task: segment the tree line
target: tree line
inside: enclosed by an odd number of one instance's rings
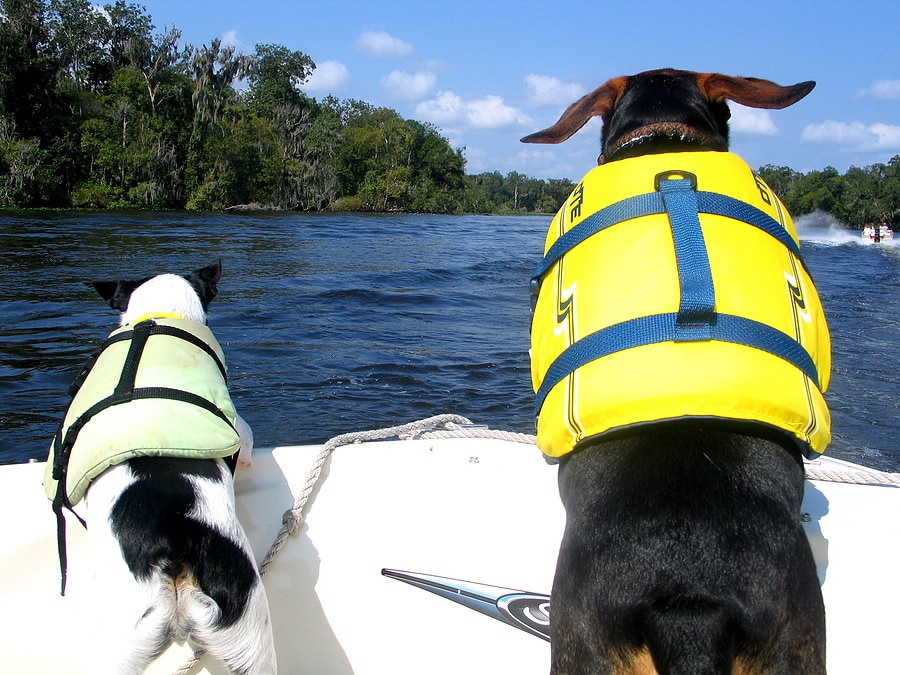
[[[119,0],[100,8],[89,0],[0,0],[0,207],[54,207],[230,209],[238,206],[313,211],[329,209],[455,213],[555,209],[574,186],[570,181],[541,181],[516,174],[466,176],[463,150],[454,150],[434,125],[402,118],[396,111],[357,100],[313,99],[299,89],[316,67],[309,55],[274,44],[259,44],[250,56],[216,40],[202,46],[180,46],[181,34],[174,26],[158,33],[144,7]]]
[[[888,223],[895,230],[900,223],[900,155],[896,155],[887,164],[879,163],[862,168],[852,167],[842,175],[833,167],[802,174],[787,167],[767,165],[760,168],[758,173],[782,200],[787,208],[795,217],[816,211],[822,211],[830,214],[843,224],[855,228],[861,228],[868,224]]]
[[[312,211],[329,210],[400,211],[448,213],[555,212],[575,186],[571,180],[538,180],[514,172],[467,175],[463,149],[454,149],[435,125],[402,118],[396,111],[357,100],[314,99],[299,89],[316,67],[309,55],[274,44],[258,44],[253,54],[243,54],[215,39],[203,46],[181,45],[181,32],[174,26],[158,32],[144,6],[119,1],[100,7],[89,0],[0,0],[0,207],[123,208],[222,210],[241,207]],[[894,221],[900,208],[900,156],[888,164],[850,170],[842,177],[833,169],[802,175],[786,167],[762,167],[761,173],[796,216],[821,208],[851,226],[889,215]]]

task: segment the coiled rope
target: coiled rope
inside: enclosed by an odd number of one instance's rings
[[[282,526],[259,568],[260,577],[264,576],[272,563],[285,545],[289,537],[299,531],[304,521],[304,509],[319,480],[325,462],[337,448],[358,443],[396,438],[403,440],[430,439],[479,438],[509,441],[536,446],[536,436],[527,434],[490,429],[484,426],[475,425],[467,418],[452,414],[442,414],[405,424],[375,430],[347,433],[333,437],[325,443],[315,460],[305,483],[293,506],[282,515]],[[900,473],[890,473],[874,471],[842,470],[827,470],[813,464],[805,464],[807,480],[868,485],[900,485]],[[180,667],[173,675],[189,675],[205,654],[204,650],[198,649],[190,660]]]
[[[825,482],[835,482],[865,485],[900,485],[900,473],[890,473],[875,471],[862,471],[849,469],[837,470],[829,470],[809,464],[806,464],[806,479]]]
[[[459,438],[463,432],[462,425],[470,425],[471,421],[459,415],[445,414],[401,425],[381,429],[343,434],[335,437],[326,442],[317,456],[305,484],[291,509],[286,510],[282,517],[282,526],[268,552],[260,566],[260,576],[264,575],[272,562],[284,546],[288,537],[300,530],[304,517],[303,510],[318,481],[325,462],[338,447],[369,441],[381,440],[397,437],[405,440],[423,436],[427,433],[438,433],[442,430],[448,433],[455,433]]]

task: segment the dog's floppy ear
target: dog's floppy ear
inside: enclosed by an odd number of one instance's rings
[[[131,294],[144,280],[139,282],[129,281],[94,281],[90,283],[111,308],[123,312],[127,310],[128,305]]]
[[[803,82],[790,86],[782,86],[764,79],[735,77],[714,73],[707,73],[697,75],[697,85],[709,101],[719,103],[727,99],[748,107],[770,109],[781,109],[796,103],[812,91],[816,83],[812,81]]]
[[[567,108],[556,124],[544,130],[528,135],[520,140],[524,143],[556,144],[565,141],[585,125],[592,117],[605,115],[614,108],[627,86],[628,78],[623,76],[610,80],[592,92],[586,95]]]
[[[216,296],[218,291],[217,285],[220,278],[222,269],[220,258],[214,263],[191,273],[187,279],[195,289],[205,309]]]

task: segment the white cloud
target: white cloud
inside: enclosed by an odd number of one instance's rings
[[[531,73],[525,77],[526,89],[530,101],[533,105],[562,106],[567,106],[582,97],[585,92],[579,84],[573,83],[566,83],[555,77],[535,74]]]
[[[877,139],[877,149],[896,149],[900,148],[900,126],[883,124],[884,123],[877,123],[869,126],[869,130]]]
[[[419,103],[416,108],[416,113],[422,116],[427,120],[437,124],[457,123],[463,120],[464,103],[460,97],[451,92],[440,92],[435,98],[430,100]]]
[[[867,125],[861,122],[845,123],[830,120],[819,124],[811,124],[804,128],[801,136],[803,140],[818,143],[829,143],[843,146],[856,150],[870,151],[893,150],[900,149],[900,126],[878,123]]]
[[[514,124],[523,124],[531,120],[518,109],[506,105],[501,97],[489,95],[486,98],[472,101],[467,104],[468,119],[471,125],[480,128],[495,128],[507,126]]]
[[[439,92],[435,98],[419,103],[416,108],[416,114],[435,124],[458,124],[473,128],[499,128],[518,124],[523,125],[531,122],[530,118],[519,109],[506,105],[501,97],[489,95],[481,99],[466,101],[452,92]]]
[[[360,35],[355,44],[355,48],[372,56],[380,57],[391,56],[405,56],[411,54],[414,50],[412,45],[392,36],[386,32],[365,32]]]
[[[876,81],[871,87],[860,92],[860,97],[870,97],[877,100],[896,101],[900,101],[900,80],[884,80],[880,81]]]
[[[771,136],[777,134],[778,130],[768,110],[751,108],[731,103],[729,107],[732,114],[729,123],[729,127],[731,131],[738,134]]]
[[[223,46],[233,46],[236,50],[241,47],[241,43],[237,36],[238,34],[237,30],[228,30],[223,33],[220,38],[220,41]]]
[[[381,80],[382,85],[395,97],[408,100],[418,100],[424,98],[433,88],[436,82],[436,77],[433,73],[423,72],[417,72],[413,74],[403,71],[395,70]]]
[[[346,85],[350,78],[349,72],[345,65],[338,61],[325,61],[317,64],[315,69],[307,81],[300,86],[302,90],[308,93],[322,93],[327,94],[339,91]]]

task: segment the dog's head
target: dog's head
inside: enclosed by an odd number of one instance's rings
[[[762,79],[734,77],[715,73],[701,73],[670,69],[662,69],[613,79],[569,106],[555,125],[520,139],[527,143],[559,143],[569,138],[594,116],[601,116],[603,121],[600,164],[642,154],[691,150],[713,150],[724,151],[728,149],[728,100],[753,108],[780,109],[791,105],[806,96],[815,86],[815,82],[809,81],[786,87]]]
[[[93,281],[93,286],[110,307],[121,312],[120,324],[124,326],[139,318],[159,318],[175,316],[205,324],[209,305],[217,293],[217,284],[221,274],[221,260],[184,276],[165,274],[139,280]]]

